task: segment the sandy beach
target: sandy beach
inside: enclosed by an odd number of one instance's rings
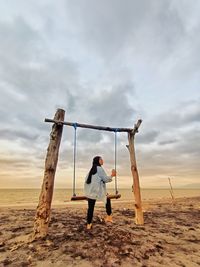
[[[60,206],[53,206],[52,211],[51,222],[49,228],[49,235],[44,239],[35,241],[31,243],[22,242],[23,239],[32,232],[35,207],[25,207],[17,206],[0,208],[0,266],[39,266],[43,267],[52,266],[81,266],[85,267],[132,266],[139,266],[143,267],[148,266],[154,267],[159,266],[168,266],[173,267],[180,266],[195,267],[200,266],[200,197],[176,199],[175,205],[173,205],[170,199],[156,200],[152,200],[144,203],[144,214],[145,224],[141,226],[134,224],[134,213],[133,204],[128,201],[117,201],[113,202],[113,215],[114,223],[110,224],[104,222],[105,210],[101,203],[96,206],[93,223],[93,229],[89,231],[84,227],[86,223],[85,219],[87,207],[86,203],[67,204]]]

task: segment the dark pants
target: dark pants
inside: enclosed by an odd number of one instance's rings
[[[92,221],[93,216],[94,208],[96,201],[95,199],[89,199],[88,197],[88,207],[87,218],[87,222],[89,225]],[[111,207],[111,203],[110,199],[107,199],[106,208],[106,213],[109,215],[111,215],[112,211]]]

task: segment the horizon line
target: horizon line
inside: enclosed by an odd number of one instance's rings
[[[27,187],[6,187],[4,188],[0,188],[0,190],[12,189],[14,189],[12,190],[17,189],[32,190],[33,189],[41,190],[41,188],[39,187],[33,187],[35,188]],[[159,187],[140,187],[141,190],[146,189],[169,189],[170,191],[170,187],[166,187],[163,186]],[[200,189],[200,184],[199,187],[192,187],[188,188],[185,186],[178,186],[180,187],[174,186],[173,189]],[[56,187],[53,189],[68,190],[73,190],[73,188],[66,188],[60,187]],[[117,191],[124,190],[131,190],[133,189],[128,187],[124,187],[122,188],[121,188]],[[76,190],[85,190],[82,188],[76,188]],[[115,189],[109,188],[107,189],[109,190],[113,190]]]

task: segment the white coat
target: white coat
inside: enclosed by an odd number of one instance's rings
[[[111,176],[107,176],[104,170],[101,166],[97,166],[97,170],[96,174],[92,175],[91,182],[92,183],[88,184],[86,183],[89,173],[86,177],[84,185],[85,196],[91,199],[102,200],[105,204],[106,202],[106,183],[113,181]]]

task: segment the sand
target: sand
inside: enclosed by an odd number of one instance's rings
[[[113,204],[113,215],[114,223],[105,223],[103,219],[105,215],[105,208],[99,203],[95,210],[92,230],[88,231],[85,226],[85,217],[87,208],[86,204],[74,204],[63,206],[53,207],[51,221],[49,228],[49,234],[46,238],[35,241],[31,243],[22,242],[23,239],[32,232],[35,208],[31,207],[0,207],[0,266],[36,266],[40,267],[63,266],[104,267],[113,266],[125,266],[123,267],[138,266],[145,267],[168,266],[173,267],[180,266],[195,267],[200,266],[200,197],[195,198],[187,198],[177,199],[175,205],[172,204],[170,199],[160,200],[152,200],[144,203],[144,214],[145,224],[141,226],[134,224],[134,218],[133,203],[125,201],[115,201]]]

